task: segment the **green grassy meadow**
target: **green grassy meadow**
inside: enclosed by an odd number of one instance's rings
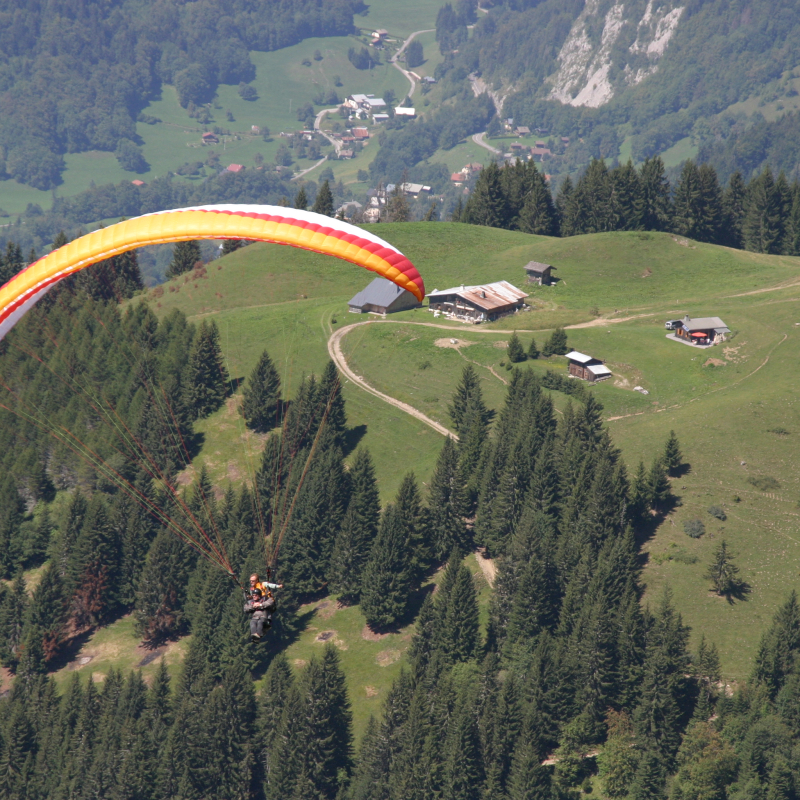
[[[613,233],[560,240],[448,223],[382,225],[377,232],[405,252],[419,268],[429,289],[504,279],[523,287],[523,265],[532,259],[556,265],[559,282],[552,287],[530,287],[530,310],[482,327],[436,320],[423,308],[353,328],[343,339],[343,349],[353,368],[379,390],[413,405],[437,421],[448,424],[446,406],[466,359],[476,363],[489,406],[500,407],[509,374],[502,365],[509,330],[517,329],[525,346],[533,335],[540,345],[555,325],[585,325],[568,331],[570,346],[607,360],[615,377],[591,389],[603,403],[610,430],[631,471],[661,448],[671,428],[678,434],[690,472],[672,482],[681,502],[644,545],[647,602],[669,584],[694,637],[704,634],[720,647],[725,675],[736,680],[747,677],[762,628],[800,576],[800,469],[792,458],[800,432],[795,363],[800,342],[800,260],[765,256],[692,242],[667,234]],[[292,388],[304,373],[319,371],[327,358],[326,341],[332,329],[368,319],[346,313],[346,301],[372,277],[355,267],[309,253],[267,245],[251,245],[211,267],[205,280],[166,284],[158,313],[177,305],[194,317],[211,314],[218,320],[232,376],[246,376],[264,346],[281,362],[287,385]],[[428,481],[442,440],[433,430],[348,383],[344,389],[351,426],[366,426],[361,440],[374,454],[383,502],[390,501],[405,470],[413,468],[421,482]],[[219,480],[244,478],[240,422],[228,407],[199,425],[206,438],[201,454]],[[753,586],[749,600],[731,605],[711,595],[702,576],[713,549],[723,536],[735,551],[744,576]],[[664,320],[684,314],[721,316],[734,333],[725,345],[703,351],[665,339]],[[683,522],[700,518],[706,526],[706,536],[696,541],[683,534]],[[556,358],[521,364],[521,369],[565,369],[564,360]],[[779,490],[764,492],[748,481],[766,476],[778,480]],[[707,512],[711,504],[724,507],[728,519],[722,523]],[[252,463],[256,462],[259,443],[251,435]],[[647,397],[631,390],[636,384],[649,390]],[[567,398],[555,392],[557,409]],[[455,337],[459,347],[441,346]]]

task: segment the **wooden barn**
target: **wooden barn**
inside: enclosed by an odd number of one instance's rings
[[[592,383],[611,377],[612,373],[610,369],[604,365],[602,361],[577,351],[572,351],[565,356],[568,360],[568,371],[570,375]]]
[[[377,277],[367,287],[355,295],[348,303],[349,311],[353,313],[377,313],[383,315],[421,306],[421,304],[413,294],[382,277]]]
[[[552,281],[552,277],[551,272],[557,268],[553,266],[539,262],[531,261],[524,268],[527,274],[527,281],[532,284],[547,285],[551,285]]]
[[[495,283],[473,286],[462,286],[440,291],[436,289],[428,295],[429,310],[440,313],[458,320],[475,323],[495,320],[502,316],[512,313],[524,308],[524,298],[529,296],[506,281],[500,281]]]

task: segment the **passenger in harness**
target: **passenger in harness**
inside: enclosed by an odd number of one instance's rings
[[[270,590],[283,588],[283,584],[277,584],[266,582],[261,582],[257,573],[250,576],[247,597],[244,607],[244,613],[250,615],[250,625],[251,641],[256,642],[262,638],[265,631],[271,627],[273,614],[276,608],[276,602]]]

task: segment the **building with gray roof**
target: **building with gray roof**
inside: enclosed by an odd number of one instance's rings
[[[413,294],[382,277],[377,277],[364,289],[356,294],[348,303],[349,311],[353,313],[377,313],[383,315],[422,306]]]

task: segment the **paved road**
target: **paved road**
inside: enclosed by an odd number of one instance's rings
[[[367,383],[365,379],[354,372],[347,363],[341,348],[341,340],[347,333],[360,326],[371,324],[372,321],[351,324],[335,331],[328,340],[328,350],[331,357],[341,372],[351,381],[360,388],[425,423],[439,433],[457,440],[456,434],[413,407],[379,391]]]
[[[416,79],[413,74],[399,65],[397,61],[398,58],[417,35],[429,32],[433,32],[434,29],[427,29],[413,32],[404,42],[400,48],[390,60],[393,66],[399,70],[409,80],[411,87],[408,96],[412,98],[416,88]]]
[[[472,136],[473,141],[478,145],[488,150],[493,153],[498,155],[502,154],[502,151],[486,143],[484,139],[486,132],[480,132],[482,133],[477,133]]]
[[[342,144],[324,132],[321,128],[322,119],[330,112],[338,110],[338,106],[332,109],[328,108],[324,109],[317,113],[314,123],[314,130],[329,141],[334,147],[337,155]],[[328,157],[325,156],[311,166],[295,175],[291,180],[295,181],[303,177],[326,161]]]

